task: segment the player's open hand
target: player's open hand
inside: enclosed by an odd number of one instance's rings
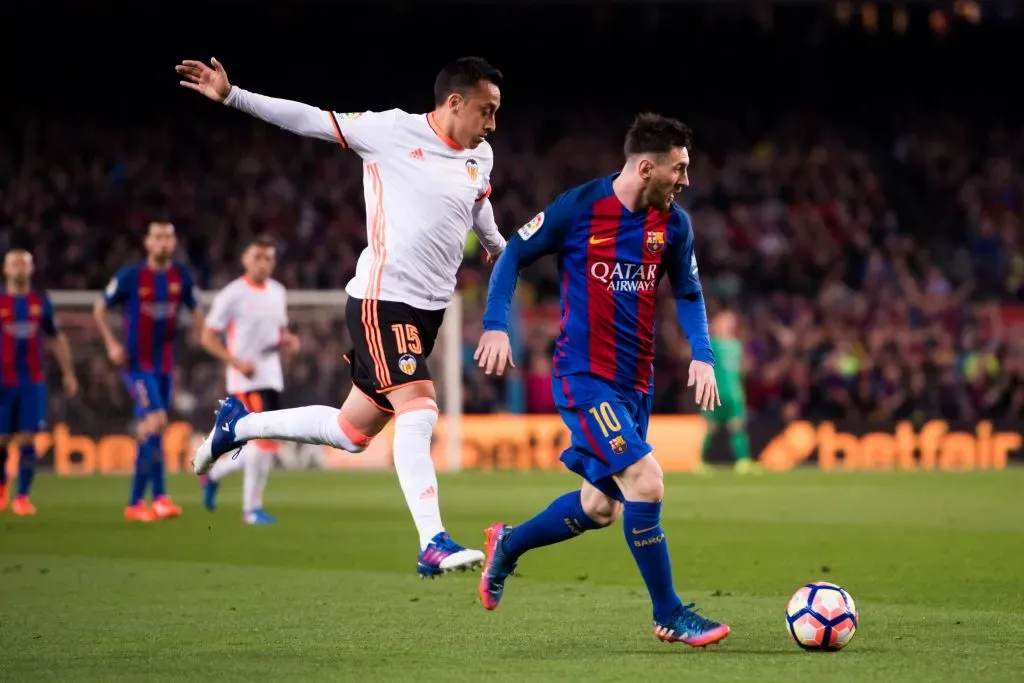
[[[503,375],[506,366],[515,367],[513,359],[509,337],[507,333],[499,330],[491,330],[483,333],[473,358],[478,362],[478,366],[483,369],[486,375],[496,374]]]
[[[124,348],[120,343],[114,342],[107,346],[107,354],[112,364],[120,368],[126,364],[127,356]]]
[[[688,387],[695,387],[695,394],[696,402],[704,411],[711,410],[721,405],[714,368],[711,364],[702,361],[692,360],[689,367]]]
[[[215,58],[211,58],[212,68],[199,61],[193,60],[185,60],[180,64],[176,66],[176,71],[182,78],[180,85],[198,92],[210,99],[217,102],[223,102],[230,92],[231,86],[224,68]]]
[[[79,384],[75,375],[71,374],[63,376],[62,382],[65,395],[69,398],[73,398],[78,394],[79,388]]]

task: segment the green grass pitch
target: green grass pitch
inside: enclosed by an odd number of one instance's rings
[[[499,610],[487,614],[478,603],[475,574],[450,575],[436,581],[419,581],[414,571],[417,538],[392,473],[273,473],[267,495],[267,508],[280,519],[275,527],[245,527],[238,511],[240,476],[225,484],[218,513],[203,511],[195,478],[173,477],[170,490],[186,510],[181,519],[145,526],[121,521],[127,479],[38,477],[34,499],[40,514],[27,520],[0,514],[0,682],[235,681],[545,681],[850,682],[1024,681],[1024,469],[971,474],[795,472],[743,479],[724,471],[711,478],[669,476],[664,521],[681,595],[732,626],[732,636],[706,651],[662,644],[651,635],[649,601],[618,526],[525,556]],[[484,527],[494,520],[520,521],[578,482],[570,474],[468,473],[442,477],[442,511],[455,539],[481,547]],[[861,611],[861,628],[845,651],[836,654],[804,653],[789,640],[783,623],[786,600],[801,583],[829,580],[849,589]]]

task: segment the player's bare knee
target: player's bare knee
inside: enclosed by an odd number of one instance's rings
[[[581,505],[586,515],[595,523],[603,527],[609,526],[617,521],[623,511],[623,505],[618,501],[608,496],[593,486],[585,485],[581,490]]]
[[[653,456],[649,454],[642,459],[626,468],[618,477],[619,482],[628,500],[643,502],[660,502],[664,496],[663,470]]]

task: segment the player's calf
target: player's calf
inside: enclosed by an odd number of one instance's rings
[[[420,576],[433,578],[451,570],[465,570],[482,565],[485,554],[479,550],[466,548],[452,540],[446,532],[440,515],[438,482],[431,454],[433,429],[438,420],[438,409],[433,384],[429,381],[417,381],[396,388],[388,393],[389,399],[395,410],[394,462],[400,485],[419,535],[420,552],[417,557],[417,571]]]
[[[36,509],[30,501],[30,494],[36,471],[38,458],[32,434],[27,433],[16,436],[14,442],[18,446],[19,454],[18,476],[16,494],[11,506],[12,512],[19,516],[30,516],[36,514]]]
[[[684,605],[675,591],[666,535],[661,525],[660,517],[664,487],[662,469],[652,455],[648,454],[619,473],[615,478],[626,499],[623,509],[624,534],[628,545],[648,590],[652,602],[655,637],[668,642],[682,642],[695,646],[704,646],[722,639],[729,633],[729,627],[710,620],[696,613],[693,604]]]

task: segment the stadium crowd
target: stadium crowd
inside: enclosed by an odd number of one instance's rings
[[[803,417],[867,419],[937,416],[953,419],[1020,415],[1024,407],[1024,337],[1011,335],[1002,315],[1005,304],[1024,304],[1024,166],[1024,130],[980,125],[961,119],[909,114],[874,134],[827,125],[824,117],[805,113],[775,121],[748,137],[720,122],[697,122],[690,188],[682,201],[694,218],[698,260],[711,314],[727,306],[741,310],[749,365],[747,388],[752,414],[788,419]],[[37,285],[51,289],[101,289],[118,267],[139,255],[140,231],[150,219],[168,216],[179,230],[181,254],[205,289],[217,289],[237,275],[238,246],[257,233],[270,233],[280,242],[278,277],[290,289],[342,289],[366,241],[359,160],[321,142],[302,140],[253,121],[207,122],[176,119],[172,122],[78,128],[70,123],[25,123],[16,139],[5,140],[0,155],[0,249],[28,246],[36,257]],[[504,121],[495,145],[494,201],[498,221],[508,235],[565,188],[618,167],[620,130],[596,116],[568,128],[541,118]],[[464,313],[465,405],[467,412],[551,411],[548,356],[557,327],[557,288],[553,258],[531,267],[520,290],[522,361],[511,382],[486,380],[470,366],[489,272],[471,238],[459,282],[467,305]],[[347,387],[347,369],[340,357],[347,344],[339,311],[296,317],[306,348],[289,367],[289,402],[337,402]],[[666,298],[659,328],[656,410],[690,412],[685,385],[688,353]],[[84,318],[66,310],[89,407],[127,402]],[[221,390],[219,369],[191,343],[185,350],[178,409],[185,413],[211,404]]]

